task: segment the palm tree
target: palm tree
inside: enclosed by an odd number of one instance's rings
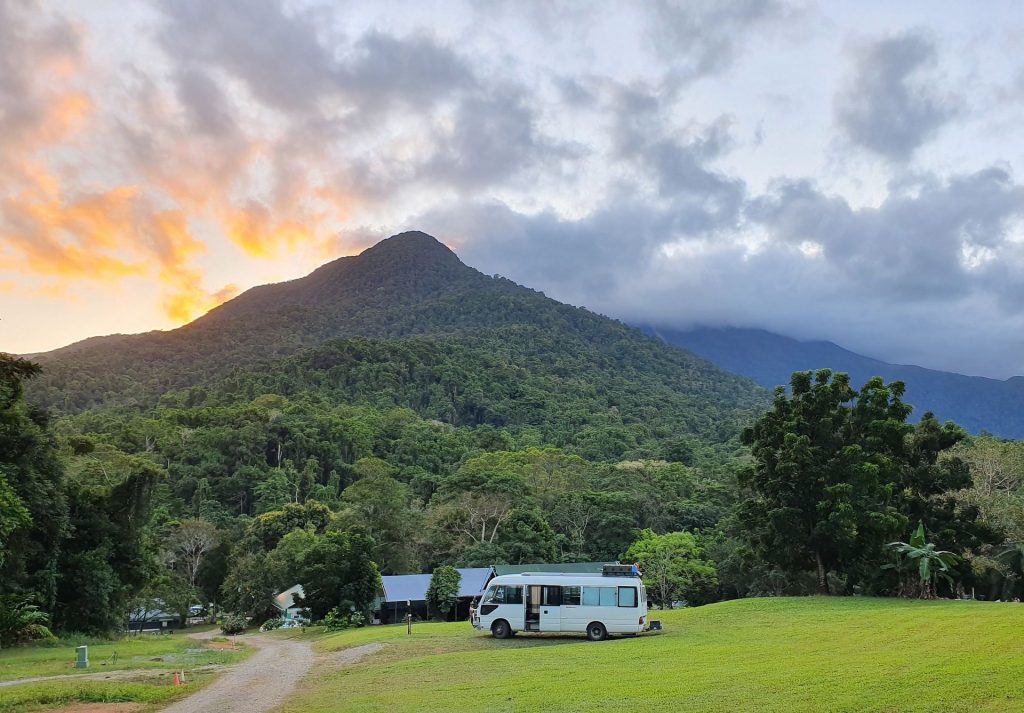
[[[0,596],[0,648],[7,648],[17,643],[33,640],[53,638],[53,634],[48,630],[49,617],[28,599],[14,595]]]
[[[952,587],[953,582],[947,573],[958,560],[957,556],[950,552],[936,549],[935,544],[926,542],[923,523],[919,523],[918,528],[913,532],[908,543],[898,542],[888,544],[900,555],[899,572],[904,573],[904,556],[909,565],[916,560],[918,565],[918,582],[908,582],[901,576],[900,596],[916,596],[923,599],[935,598],[936,579],[942,576]]]

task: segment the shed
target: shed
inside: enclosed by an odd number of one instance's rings
[[[138,633],[146,632],[151,633],[164,632],[183,628],[183,623],[180,615],[156,609],[150,610],[135,610],[129,613],[128,631]]]
[[[401,621],[410,609],[414,615],[423,618],[427,617],[426,596],[432,574],[409,574],[407,575],[392,575],[382,577],[383,589],[382,593],[375,602],[375,610],[378,614],[378,619],[383,623],[391,623]],[[461,575],[456,614],[457,619],[467,618],[470,602],[482,593],[493,574],[493,568],[462,568],[457,570]]]
[[[296,599],[301,599],[304,595],[304,590],[301,584],[297,584],[283,591],[274,596],[273,603],[275,607],[280,613],[281,618],[287,621],[298,619],[305,619],[304,608],[300,606],[296,603]]]

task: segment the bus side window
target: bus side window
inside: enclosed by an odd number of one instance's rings
[[[548,606],[560,606],[562,602],[561,601],[562,587],[558,586],[544,586],[542,592],[542,604]]]
[[[505,586],[505,603],[514,604],[523,604],[523,586]]]
[[[618,607],[637,607],[637,592],[635,587],[618,587]]]
[[[588,586],[583,588],[582,604],[586,606],[598,606],[600,602],[599,596],[600,588]]]
[[[578,586],[567,586],[562,588],[562,600],[564,605],[580,605],[581,601],[581,588]]]

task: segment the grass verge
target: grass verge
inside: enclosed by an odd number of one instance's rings
[[[28,713],[29,711],[67,706],[73,703],[110,703],[131,702],[143,704],[145,711],[154,710],[193,693],[214,679],[215,674],[203,673],[190,676],[188,685],[174,688],[170,674],[141,681],[123,681],[61,680],[22,685],[0,690],[0,713]]]

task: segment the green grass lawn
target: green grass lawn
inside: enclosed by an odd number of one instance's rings
[[[283,710],[292,713],[347,711],[591,711],[595,710],[694,711],[1024,711],[1024,607],[1018,604],[852,598],[779,598],[736,601],[672,612],[651,612],[665,624],[665,633],[593,643],[580,637],[519,635],[510,641],[496,641],[464,624],[414,624],[414,634],[407,637],[404,626],[365,628],[329,636],[310,634],[322,653],[373,642],[383,643],[382,651],[349,668],[333,668],[329,657]]]
[[[121,677],[110,680],[60,679],[0,688],[0,713],[17,713],[60,706],[75,702],[135,702],[144,704],[149,711],[190,694],[215,678],[216,674],[208,671],[196,672],[197,667],[229,664],[241,660],[253,651],[240,645],[232,650],[223,648],[228,641],[199,641],[188,638],[187,633],[179,632],[169,636],[143,635],[118,640],[89,643],[90,669],[78,670],[73,668],[76,641],[60,642],[54,645],[29,646],[0,651],[0,681],[37,677],[48,677],[79,673],[100,674],[118,671],[131,671],[130,680]],[[188,685],[174,688],[172,671],[184,669]]]
[[[26,646],[0,650],[0,681],[41,676],[82,673],[101,673],[107,671],[131,669],[186,669],[204,665],[233,663],[245,654],[242,647],[235,651],[209,648],[209,643],[190,639],[185,631],[170,635],[143,635],[89,644],[90,669],[82,671],[73,668],[76,655],[74,643],[67,645]]]
[[[204,673],[190,676],[187,686],[174,687],[170,674],[144,681],[116,681],[64,680],[22,685],[0,690],[0,713],[24,713],[35,710],[56,708],[79,702],[88,703],[110,703],[129,702],[142,703],[145,711],[152,711],[195,692],[215,678],[214,674]]]

